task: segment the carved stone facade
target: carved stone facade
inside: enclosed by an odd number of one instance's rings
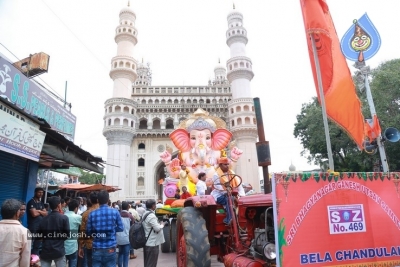
[[[118,53],[112,60],[110,76],[114,81],[113,97],[105,102],[104,126],[103,133],[108,142],[107,171],[107,183],[119,186],[123,189],[110,195],[113,200],[133,200],[158,199],[162,198],[162,186],[157,182],[166,176],[165,166],[158,156],[168,147],[174,147],[168,136],[179,124],[183,120],[199,108],[206,110],[211,115],[223,119],[232,133],[239,149],[243,149],[243,154],[237,165],[237,173],[241,175],[246,182],[250,182],[256,191],[260,190],[256,150],[257,132],[253,101],[250,90],[250,82],[254,75],[252,69],[252,62],[244,53],[247,42],[247,32],[242,23],[243,15],[234,9],[228,16],[227,44],[230,48],[232,57],[227,61],[226,68],[219,64],[214,68],[215,77],[203,86],[151,86],[152,74],[149,64],[139,63],[132,57],[134,47],[137,42],[137,31],[135,27],[136,14],[128,7],[121,10],[120,15],[120,24],[117,28],[115,40],[118,45]],[[172,155],[176,156],[178,152],[175,148]]]
[[[132,171],[136,176],[130,185],[129,193],[124,198],[131,200],[147,199],[145,197],[158,198],[162,198],[162,188],[157,182],[160,178],[165,178],[164,164],[160,161],[159,154],[165,150],[166,146],[174,147],[170,140],[169,135],[179,124],[183,120],[200,107],[209,112],[211,115],[219,117],[228,123],[228,104],[232,96],[229,85],[200,86],[151,86],[145,87],[141,85],[134,85],[132,89],[132,97],[137,104],[137,113],[138,123],[136,129],[135,137],[132,144]],[[144,166],[138,166],[142,164],[144,159]],[[174,151],[175,156],[178,151]]]

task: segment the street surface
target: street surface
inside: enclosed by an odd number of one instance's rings
[[[176,267],[176,254],[174,253],[162,253],[160,249],[160,251],[157,266],[162,267]],[[129,267],[144,267],[143,258],[143,249],[142,249],[135,250],[135,255],[137,255],[137,258],[129,260]],[[224,264],[217,261],[217,256],[213,255],[215,256],[211,256],[211,267],[222,267],[225,265]],[[54,261],[51,266],[55,267]]]
[[[176,267],[176,254],[174,253],[162,253],[160,249],[160,251],[157,266],[164,267]],[[140,250],[135,250],[135,255],[137,255],[137,259],[130,259],[129,262],[129,267],[144,267],[143,260],[143,249],[138,249]],[[219,267],[224,266],[223,264],[217,261],[217,257],[214,255],[215,256],[211,256],[212,261],[211,262],[211,267]]]

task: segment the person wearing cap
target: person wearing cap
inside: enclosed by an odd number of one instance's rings
[[[237,188],[239,196],[246,196],[243,187],[241,186],[239,178],[232,175],[236,174],[229,168],[230,163],[228,158],[222,156],[218,161],[219,167],[213,177],[213,184],[214,188],[211,193],[217,203],[223,206],[227,215],[223,222],[229,225],[232,219],[232,215],[230,210],[227,192],[226,188],[222,185],[229,181],[232,188]]]

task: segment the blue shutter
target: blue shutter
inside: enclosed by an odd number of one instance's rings
[[[0,150],[0,206],[4,200],[10,198],[14,198],[19,200],[23,200],[25,187],[27,178],[27,164],[28,160],[18,156]]]

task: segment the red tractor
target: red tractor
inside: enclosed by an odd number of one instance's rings
[[[231,214],[234,214],[232,221],[228,226],[223,223],[225,216],[223,207],[215,202],[214,198],[209,195],[191,197],[185,201],[184,208],[179,211],[177,218],[176,253],[177,267],[190,267],[211,266],[211,255],[217,255],[219,261],[224,263],[225,266],[276,266],[275,239],[272,198],[271,194],[256,194],[242,197],[237,200],[237,191],[230,186],[230,181],[222,185],[227,189],[230,203]]]

